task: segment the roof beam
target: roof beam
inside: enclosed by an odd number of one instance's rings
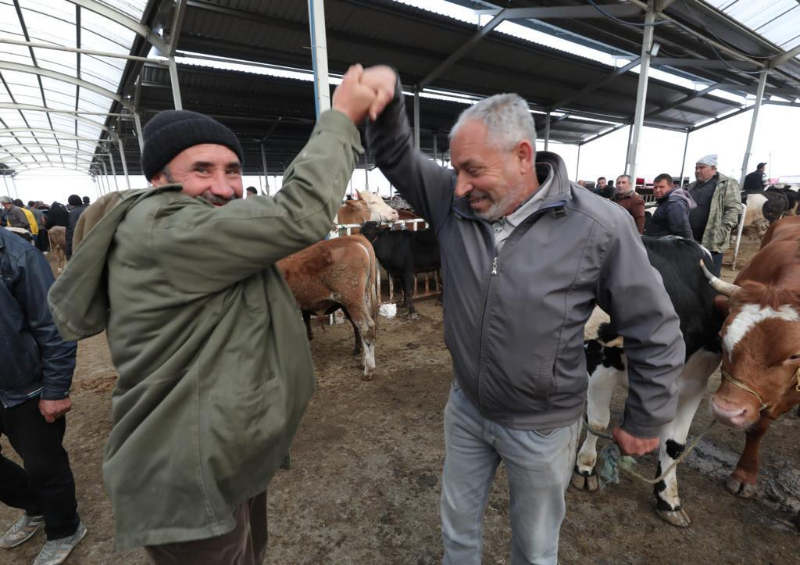
[[[20,139],[19,133],[30,133],[35,134],[56,135],[60,140],[71,141],[85,141],[93,143],[97,143],[99,139],[77,135],[59,130],[52,130],[44,128],[0,128],[0,137],[9,136],[19,141]]]
[[[162,37],[154,33],[149,27],[114,9],[100,3],[95,0],[66,0],[90,11],[100,15],[124,27],[133,31],[144,38],[163,53],[167,53],[169,49]]]
[[[62,113],[74,115],[76,120],[90,126],[99,128],[108,132],[108,128],[103,124],[82,117],[83,114],[94,115],[108,115],[104,113],[80,112],[75,112],[71,110],[67,110],[53,109],[40,106],[10,103],[0,103],[0,109],[7,109],[23,111],[23,110],[48,112],[53,113]]]
[[[704,128],[718,123],[751,110],[756,106],[752,104],[736,111],[731,113],[724,116],[718,117],[710,121],[698,126],[690,128],[688,132],[694,132]]]
[[[67,156],[71,159],[89,164],[93,163],[95,160],[77,156],[77,155],[73,157],[72,154],[66,155],[63,153],[53,152],[49,152],[39,153],[39,155],[49,156],[56,157],[62,157]],[[3,163],[12,159],[12,157],[4,157],[0,159],[0,163]],[[31,155],[24,155],[24,157],[31,157]],[[24,164],[34,164],[32,163],[21,163]],[[100,155],[105,156],[106,154]],[[38,164],[38,162],[35,163]]]
[[[32,74],[45,77],[79,86],[84,89],[89,90],[115,101],[130,109],[130,103],[117,94],[109,90],[89,82],[59,72],[24,64],[4,61],[0,61],[0,70],[6,70]]]
[[[110,153],[97,153],[94,151],[85,150],[78,147],[65,146],[53,144],[39,143],[35,147],[42,147],[58,149],[70,153],[79,153],[91,155],[107,155]],[[2,145],[2,148],[7,151],[13,148],[27,148],[29,146],[25,144],[10,144],[8,145]],[[24,154],[19,154],[19,156],[27,156]],[[10,151],[9,154],[13,154]],[[12,155],[18,155],[17,153]]]
[[[628,72],[640,64],[641,57],[637,57],[626,65],[617,69],[610,73],[602,80],[593,84],[589,85],[578,92],[567,97],[551,105],[549,109],[553,110],[580,99],[612,82],[616,78]]]
[[[5,38],[0,38],[0,44],[4,44],[26,46],[32,48],[46,49],[102,57],[106,57],[146,62],[154,64],[166,66],[167,62],[160,59],[156,59],[131,55],[125,55],[117,53],[70,47],[56,44],[17,40]]]
[[[677,58],[663,57],[656,57],[650,60],[652,65],[663,66],[667,66],[677,68],[688,67],[697,68],[730,69],[731,66],[742,71],[752,71],[757,70],[761,67],[752,63],[736,60],[725,61],[713,59]]]
[[[673,109],[690,101],[704,96],[714,90],[718,88],[720,83],[716,83],[709,86],[704,89],[691,94],[669,104],[656,108],[645,114],[645,118],[651,117],[660,113]]]
[[[455,51],[444,61],[419,82],[418,88],[421,90],[425,88],[466,54],[475,47],[480,40],[505,20],[505,9],[493,17],[488,23],[483,26],[468,40]]]
[[[800,54],[800,44],[789,51],[783,53],[777,56],[770,60],[768,64],[768,68],[772,69],[776,68],[785,63],[789,61],[795,57]]]
[[[602,18],[607,17],[593,6],[557,6],[553,7],[542,7],[512,8],[506,9],[505,19],[535,19],[539,20],[550,19],[571,19]],[[632,5],[603,5],[602,9],[607,13],[616,17],[634,17],[642,14],[642,9]],[[488,10],[474,10],[477,15],[499,15],[500,10],[486,9]]]

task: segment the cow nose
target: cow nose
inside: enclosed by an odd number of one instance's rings
[[[743,428],[753,423],[753,411],[749,406],[745,406],[712,396],[710,404],[711,411],[716,420],[725,425],[735,428]]]

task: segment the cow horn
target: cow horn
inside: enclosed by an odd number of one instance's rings
[[[705,276],[713,288],[718,292],[732,299],[741,289],[740,286],[723,281],[708,271],[702,259],[700,261],[700,266]]]

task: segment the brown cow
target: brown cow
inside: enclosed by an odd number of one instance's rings
[[[364,380],[371,380],[375,365],[376,324],[379,304],[376,287],[377,273],[377,264],[372,246],[363,236],[346,236],[320,242],[277,262],[302,311],[322,315],[341,306],[353,325],[354,331],[363,348]]]
[[[729,298],[718,297],[718,306],[729,313],[721,331],[723,346],[722,381],[711,402],[712,412],[717,420],[730,426],[746,430],[746,443],[744,451],[726,486],[734,494],[746,498],[754,497],[759,466],[758,453],[760,441],[774,420],[800,403],[800,216],[782,219],[771,226],[762,248],[747,267],[740,272],[733,284],[726,283],[705,272],[714,288]]]
[[[66,228],[62,226],[55,226],[48,229],[48,236],[50,251],[51,255],[55,258],[58,273],[62,272],[66,261],[66,257],[65,253],[66,247]]]

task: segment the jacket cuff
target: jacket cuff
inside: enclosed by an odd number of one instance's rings
[[[650,439],[659,437],[663,425],[650,425],[637,422],[630,416],[629,410],[626,406],[623,417],[623,421],[620,426],[626,432],[640,439]]]
[[[324,131],[333,133],[351,146],[354,150],[360,154],[364,152],[359,132],[352,120],[342,112],[334,109],[330,109],[321,114],[316,124],[312,133],[312,137]]]
[[[41,399],[46,400],[61,400],[69,398],[70,394],[69,390],[64,391],[63,389],[55,388],[50,388],[46,386],[43,389],[41,396]]]

